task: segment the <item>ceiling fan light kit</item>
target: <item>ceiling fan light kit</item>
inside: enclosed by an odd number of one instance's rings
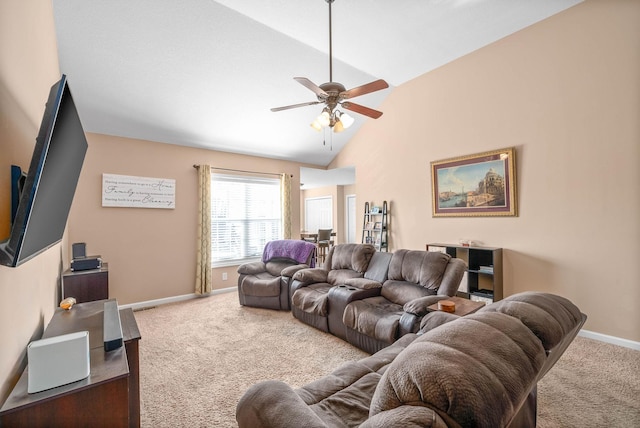
[[[338,107],[348,110],[376,119],[384,113],[346,100],[383,89],[388,88],[388,83],[381,79],[347,90],[341,83],[333,82],[332,63],[332,21],[331,4],[336,0],[325,0],[329,6],[329,82],[317,85],[305,77],[293,77],[297,81],[316,94],[317,100],[309,102],[273,108],[270,110],[275,112],[312,105],[325,104],[321,114],[310,124],[313,129],[320,131],[328,127],[337,133],[349,128],[354,122],[354,118],[342,111]]]

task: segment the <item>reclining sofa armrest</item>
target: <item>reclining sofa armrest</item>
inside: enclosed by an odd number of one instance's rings
[[[251,262],[240,265],[237,270],[238,274],[252,275],[261,273],[266,271],[266,264],[260,260],[255,262]]]
[[[281,276],[292,278],[297,271],[304,269],[308,269],[310,265],[304,264],[298,264],[296,265],[291,266],[284,268],[281,272]]]
[[[343,284],[331,288],[328,293],[328,302],[329,308],[328,323],[329,331],[334,335],[348,342],[346,328],[343,318],[346,306],[352,302],[380,295],[381,288],[361,288]]]
[[[327,428],[326,424],[318,417],[290,386],[280,381],[271,380],[258,383],[250,387],[240,399],[236,407],[236,418],[239,428],[297,428],[301,427],[320,428]]]
[[[293,275],[293,279],[302,283],[307,284],[327,282],[328,271],[321,268],[308,268],[299,270]]]
[[[444,295],[431,295],[414,299],[406,303],[403,307],[404,312],[401,316],[399,323],[399,334],[402,335],[409,333],[416,333],[419,331],[422,318],[428,313],[427,307],[441,300],[445,300],[448,296]]]
[[[382,288],[382,284],[378,281],[365,278],[350,278],[345,281],[345,285],[350,287],[354,287],[360,289],[369,289]]]
[[[403,307],[404,312],[415,315],[419,317],[422,317],[427,314],[427,307],[441,300],[446,300],[448,296],[444,295],[431,295],[414,299],[406,303]]]
[[[463,260],[456,258],[451,258],[446,268],[439,288],[437,294],[447,296],[454,297],[459,288],[460,283],[467,269],[467,265]]]
[[[360,428],[385,428],[400,425],[405,428],[444,428],[459,427],[459,425],[445,414],[446,419],[443,419],[440,414],[428,407],[409,405],[403,405],[393,409],[386,410],[371,416],[364,423],[360,425]]]

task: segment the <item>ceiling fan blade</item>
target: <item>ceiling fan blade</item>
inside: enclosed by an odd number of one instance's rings
[[[340,94],[343,99],[347,99],[352,98],[383,89],[390,87],[385,80],[380,79],[361,86],[356,87],[343,92]]]
[[[304,86],[309,89],[313,92],[318,96],[320,97],[321,96],[325,98],[329,95],[322,89],[317,85],[308,79],[303,77],[294,77],[294,79]]]
[[[348,110],[353,111],[372,118],[375,119],[379,118],[383,113],[379,111],[357,104],[350,102],[342,102],[342,107]]]
[[[279,111],[286,110],[296,108],[313,105],[320,104],[320,101],[311,101],[313,102],[309,102],[291,105],[273,108],[269,109],[273,112],[277,112]]]

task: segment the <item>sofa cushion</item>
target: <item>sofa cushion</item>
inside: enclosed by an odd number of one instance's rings
[[[392,257],[392,253],[384,252],[375,252],[372,257],[370,261],[367,269],[364,275],[365,278],[382,283],[387,279],[390,261]]]
[[[363,278],[363,273],[348,269],[336,269],[334,270],[330,270],[327,274],[327,282],[333,285],[341,285],[346,283],[349,279],[356,278]]]
[[[279,296],[281,286],[280,282],[281,280],[279,276],[274,277],[265,272],[254,276],[248,276],[243,279],[240,288],[241,292],[245,295],[251,296],[268,297]]]
[[[535,292],[522,292],[483,308],[477,312],[500,312],[519,319],[541,340],[545,349],[549,350],[556,346],[568,332],[575,328],[582,316],[578,308],[565,298],[554,294]]]
[[[293,279],[302,283],[310,283],[327,282],[327,277],[328,271],[321,268],[306,268],[298,271],[293,275]]]
[[[239,266],[237,270],[238,274],[250,275],[259,274],[257,273],[265,272],[266,268],[265,263],[260,261],[252,262],[245,263]]]
[[[487,427],[504,426],[527,395],[546,359],[546,355],[541,343],[533,333],[517,319],[501,313],[484,312],[466,316],[429,331],[420,336],[391,363],[381,379],[372,399],[370,416],[406,405],[430,406],[439,412],[444,412],[462,426]]]
[[[397,305],[380,296],[354,301],[347,305],[343,314],[343,322],[345,326],[351,329],[370,337],[392,344],[398,335],[398,328],[401,315],[403,311],[401,305]]]
[[[316,283],[299,289],[295,291],[292,297],[292,304],[299,309],[305,312],[320,316],[326,317],[328,312],[327,313],[328,292],[333,286],[327,283]]]
[[[291,278],[299,271],[303,269],[309,268],[309,266],[305,264],[296,264],[283,268],[281,272],[281,276]]]
[[[427,407],[415,406],[403,406],[380,413],[379,413],[365,421],[359,428],[387,428],[391,427],[406,428],[450,428],[451,425],[447,424],[435,411]]]
[[[291,259],[281,258],[276,258],[269,261],[265,263],[266,270],[273,276],[280,276],[283,269],[284,269],[290,266],[296,265],[299,263]]]
[[[454,321],[461,317],[452,313],[448,313],[443,311],[434,311],[426,314],[421,321],[419,333],[424,333],[449,322]]]
[[[357,361],[350,361],[339,367],[330,374],[314,381],[296,390],[299,397],[329,426],[335,427],[348,426],[358,426],[368,418],[371,399],[382,374],[388,366],[417,336],[413,335],[407,335],[392,345],[377,353]]]
[[[378,289],[382,287],[381,283],[375,280],[365,278],[361,278],[350,278],[345,281],[344,285],[361,289],[365,290],[366,289]]]
[[[327,425],[327,427],[354,427],[359,425],[368,418],[371,398],[382,375],[375,372],[369,372],[355,381],[355,382],[341,389],[318,403],[310,405],[311,410],[319,416]]]
[[[381,292],[381,295],[390,301],[398,305],[404,305],[408,302],[415,299],[426,296],[435,295],[436,290],[431,289],[405,281],[388,280],[384,282]]]
[[[441,284],[444,273],[451,256],[444,253],[401,249],[393,253],[389,268],[388,276],[389,280],[405,281],[423,286],[429,289],[437,290]]]
[[[370,261],[376,249],[371,245],[355,244],[342,244],[333,247],[330,262],[330,270],[349,269],[364,274],[368,267]]]

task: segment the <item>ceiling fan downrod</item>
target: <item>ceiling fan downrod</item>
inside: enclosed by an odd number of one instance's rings
[[[329,6],[329,82],[333,82],[332,71],[332,56],[333,58],[332,51],[332,9],[331,7],[334,0],[326,0]]]

